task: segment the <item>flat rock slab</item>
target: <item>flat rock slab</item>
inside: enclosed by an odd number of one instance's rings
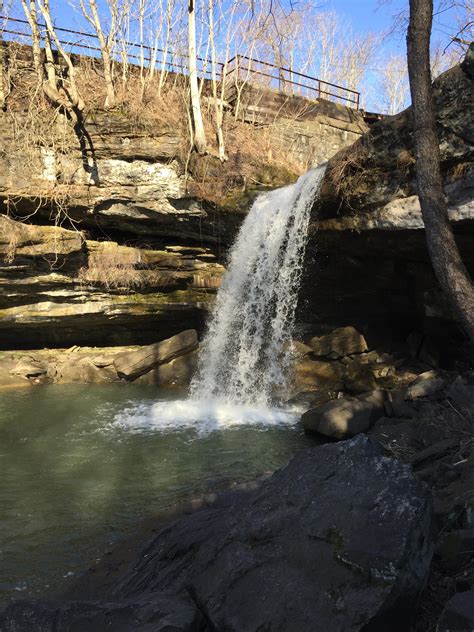
[[[426,486],[414,477],[409,466],[384,456],[365,435],[351,440],[302,451],[258,489],[245,495],[233,496],[223,505],[207,508],[185,517],[165,528],[145,549],[136,563],[97,607],[97,616],[101,617],[105,607],[116,629],[160,629],[241,632],[269,631],[274,632],[348,632],[362,630],[370,621],[372,630],[386,630],[386,618],[393,622],[396,607],[409,608],[424,585],[432,555],[430,495]],[[53,610],[55,621],[68,621],[60,630],[76,630],[75,623],[83,621],[84,612],[91,612],[91,604],[75,602],[72,616],[71,604],[58,606]],[[175,615],[173,608],[161,616],[163,600],[172,605],[171,595],[193,604],[195,615],[189,611],[181,625],[166,629],[164,617]],[[16,604],[0,615],[0,630],[21,632],[25,628],[18,624],[25,609],[29,607],[29,626],[32,620],[31,606]],[[131,623],[130,612],[138,603],[146,605],[146,621],[153,621],[155,627],[136,627]],[[52,620],[40,629],[54,629]],[[119,611],[128,617],[122,626]],[[376,627],[382,617],[385,627]],[[44,608],[39,613],[44,624]]]
[[[196,330],[186,330],[164,341],[144,347],[140,349],[116,356],[113,363],[119,377],[123,378],[130,381],[146,373],[155,367],[168,362],[178,357],[186,354],[194,350],[198,347],[198,340]]]

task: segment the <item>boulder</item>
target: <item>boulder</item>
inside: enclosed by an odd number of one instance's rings
[[[48,377],[54,382],[59,384],[78,383],[105,383],[118,381],[118,377],[116,371],[111,367],[98,368],[89,357],[77,358],[73,357],[69,359],[61,361],[56,364],[50,364],[48,368]]]
[[[309,346],[300,341],[296,340],[291,340],[291,348],[293,353],[295,357],[303,357],[313,353],[313,349]]]
[[[462,376],[458,376],[447,392],[448,396],[455,406],[464,411],[468,412],[474,410],[474,372],[471,372]]]
[[[328,402],[303,414],[301,418],[301,423],[306,431],[318,433],[334,439],[341,439],[365,432],[379,419],[384,415],[384,404],[385,394],[381,391],[374,391],[366,396],[355,398],[349,397]]]
[[[114,360],[114,366],[120,378],[132,381],[141,375],[146,373],[157,366],[169,362],[173,359],[191,352],[198,348],[198,340],[196,330],[186,330],[168,339],[158,343],[147,346],[137,350],[117,355]]]
[[[431,530],[431,498],[427,487],[414,477],[409,466],[387,457],[365,436],[348,441],[300,451],[292,460],[255,490],[226,496],[222,502],[185,516],[167,526],[149,543],[126,573],[107,589],[106,605],[76,602],[56,606],[54,623],[39,628],[30,617],[30,629],[17,625],[28,605],[11,606],[0,617],[0,630],[21,632],[26,629],[57,630],[102,630],[106,620],[111,621],[113,630],[184,630],[244,632],[267,630],[274,632],[350,632],[388,629],[388,623],[398,630],[409,629],[403,613],[409,613],[426,580],[432,555]],[[188,628],[174,619],[183,606],[178,599],[186,601]],[[136,624],[131,625],[133,607],[138,602],[142,604]],[[166,598],[171,606],[160,619],[161,604]],[[139,626],[142,620],[154,623],[155,627]],[[94,623],[84,627],[87,615]],[[101,612],[105,607],[108,611],[107,620]]]
[[[189,384],[197,367],[198,355],[197,349],[190,353],[175,358],[169,362],[158,366],[150,371],[138,377],[135,381],[137,383],[167,387],[183,387]]]
[[[464,529],[449,532],[441,541],[437,546],[436,551],[436,555],[439,559],[440,564],[448,571],[455,571],[460,569],[468,560],[474,550],[474,529]]]
[[[27,378],[34,377],[38,377],[47,374],[47,366],[40,362],[38,362],[33,359],[24,358],[17,362],[11,370],[12,375],[18,375]]]
[[[437,632],[472,632],[474,629],[474,590],[457,593],[447,602],[437,626]]]
[[[139,630],[145,632],[200,632],[208,629],[199,610],[190,597],[161,594],[143,599],[137,598],[125,604],[99,604],[88,602],[72,603],[58,610],[43,604],[30,604],[26,602],[12,603],[0,616],[0,631],[5,632],[46,632],[55,630],[59,632],[102,632],[107,629],[117,632],[128,632],[132,630]]]
[[[366,365],[358,363],[357,360],[351,360],[343,365],[341,376],[346,390],[346,391],[352,394],[366,393],[377,389],[377,385],[372,368]]]
[[[319,389],[341,390],[344,386],[339,373],[340,368],[336,362],[328,362],[317,360],[312,360],[305,358],[294,365],[294,383],[297,388],[302,390]]]
[[[309,341],[309,345],[313,350],[316,355],[328,357],[332,359],[336,359],[351,354],[362,353],[369,350],[367,344],[363,335],[358,332],[354,327],[348,326],[333,330],[331,333],[320,337],[314,337]]]
[[[433,371],[429,371],[419,375],[418,378],[407,388],[405,399],[413,399],[430,396],[442,389],[445,385],[445,381],[441,378]]]

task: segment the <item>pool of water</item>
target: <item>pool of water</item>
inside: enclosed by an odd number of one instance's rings
[[[236,423],[231,423],[240,416],[230,408],[216,414],[204,424],[192,404],[174,401],[177,396],[154,388],[128,385],[51,385],[0,393],[0,603],[11,599],[43,597],[67,587],[78,575],[97,561],[119,539],[132,532],[141,521],[175,503],[217,488],[231,481],[245,481],[282,466],[298,449],[312,444],[297,425],[278,415],[271,419],[245,410]]]

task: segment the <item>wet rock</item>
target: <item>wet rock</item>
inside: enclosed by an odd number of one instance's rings
[[[141,348],[141,349],[118,355],[114,360],[114,366],[119,377],[131,381],[140,376],[146,373],[157,366],[169,362],[175,358],[186,354],[194,350],[198,347],[198,342],[196,330],[187,330],[161,342]]]
[[[472,632],[474,629],[474,590],[464,592],[455,594],[447,603],[442,614],[437,627],[437,632]]]
[[[363,335],[358,332],[354,327],[349,326],[336,329],[324,336],[311,338],[309,344],[316,355],[323,356],[335,359],[348,355],[356,353],[362,353],[368,350],[367,344]]]
[[[305,344],[300,341],[296,340],[293,340],[291,344],[292,346],[292,350],[295,357],[303,357],[313,353],[313,349],[308,345]]]
[[[161,365],[142,375],[134,381],[137,383],[160,386],[177,387],[183,387],[189,384],[197,367],[198,355],[198,349],[190,353],[177,357],[166,363]]]
[[[383,391],[375,391],[367,395],[359,398],[345,398],[329,402],[304,413],[301,418],[301,423],[306,431],[318,433],[336,439],[350,437],[368,430],[374,422],[384,415],[384,401],[385,397]]]
[[[307,409],[316,407],[338,398],[338,392],[334,391],[312,390],[307,391],[300,391],[287,400],[289,405]]]

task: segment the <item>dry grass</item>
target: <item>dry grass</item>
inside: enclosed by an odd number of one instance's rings
[[[115,289],[138,289],[144,285],[144,281],[142,271],[136,267],[140,262],[140,253],[138,249],[129,248],[125,249],[118,248],[110,252],[105,252],[100,249],[97,251],[89,253],[88,261],[88,265],[83,267],[79,270],[78,277],[81,282],[96,283],[105,286],[108,290]]]

